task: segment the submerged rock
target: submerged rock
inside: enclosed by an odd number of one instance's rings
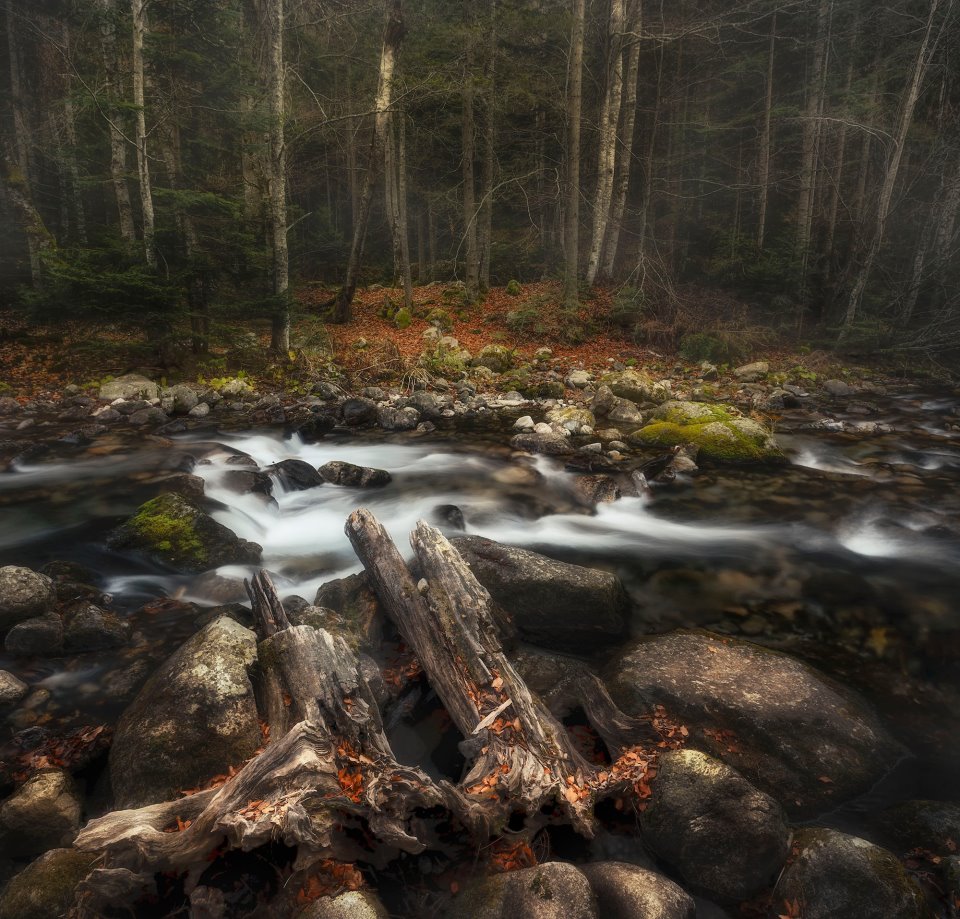
[[[256,564],[260,559],[261,547],[238,537],[229,529],[216,521],[191,502],[179,495],[166,493],[143,504],[134,516],[110,533],[107,542],[112,548],[138,550],[157,560],[184,571],[198,572],[229,564]]]
[[[703,403],[668,401],[654,411],[648,423],[628,436],[628,441],[642,447],[667,447],[685,444],[699,448],[699,458],[719,463],[782,462],[784,458],[782,451],[770,431],[751,419],[737,416],[730,408]]]
[[[319,472],[325,482],[336,485],[355,487],[378,487],[388,485],[392,480],[391,474],[385,470],[359,466],[343,461],[331,461],[320,467]]]
[[[868,790],[896,764],[905,750],[889,736],[867,705],[852,693],[800,661],[745,641],[723,638],[703,632],[679,631],[641,640],[624,650],[607,668],[609,690],[621,708],[634,713],[647,711],[655,704],[663,704],[669,713],[690,728],[691,744],[735,767],[754,785],[776,798],[792,815],[810,815]]]
[[[574,865],[553,861],[534,867],[489,876],[469,886],[454,902],[447,915],[459,919],[597,919],[598,915],[595,898],[587,878]]]
[[[687,882],[727,900],[745,900],[771,881],[783,865],[789,851],[789,832],[781,806],[769,796],[755,789],[736,770],[696,750],[681,750],[664,754],[660,759],[652,796],[640,819],[644,840],[653,852],[677,870]]]
[[[70,845],[79,829],[81,814],[81,801],[70,775],[62,769],[45,769],[34,773],[0,807],[0,854],[16,858],[35,856],[55,847]]]
[[[806,827],[794,835],[793,847],[796,852],[777,884],[773,896],[774,903],[796,900],[802,904],[802,919],[831,919],[854,916],[858,919],[920,919],[929,915],[922,892],[893,854],[865,840],[830,829]]]
[[[123,646],[130,640],[131,625],[111,612],[104,610],[92,603],[81,602],[72,606],[64,615],[64,644],[67,650],[78,651],[90,651]]]
[[[55,848],[46,852],[32,862],[9,882],[0,897],[0,919],[51,919],[66,915],[75,902],[77,885],[86,877],[96,860],[100,857],[98,853],[86,853],[70,848]]]
[[[528,550],[505,545],[477,536],[456,537],[451,542],[492,597],[512,618],[522,637],[543,647],[580,652],[621,641],[626,633],[630,602],[621,582],[613,573],[558,561]]]
[[[56,599],[56,594],[52,580],[48,577],[21,566],[5,566],[0,569],[0,633],[22,621],[45,613],[52,609]]]
[[[155,672],[120,718],[109,758],[110,776],[118,808],[137,807],[175,798],[179,790],[196,787],[248,759],[262,742],[253,690],[247,673],[256,658],[256,638],[254,633],[226,617],[218,618],[186,642]]]
[[[64,641],[64,632],[62,620],[56,613],[51,612],[44,615],[25,620],[14,626],[7,634],[4,644],[5,649],[12,654],[20,656],[55,655],[63,651]]]
[[[696,907],[693,898],[675,883],[657,872],[633,865],[620,862],[599,862],[580,866],[581,871],[589,882],[596,898],[598,915],[604,919],[695,919]]]

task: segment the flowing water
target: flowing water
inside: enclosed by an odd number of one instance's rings
[[[107,550],[103,536],[180,469],[202,476],[215,518],[246,539],[257,542],[282,594],[313,598],[320,584],[360,569],[342,529],[348,513],[365,505],[383,522],[403,551],[417,519],[440,520],[438,508],[453,504],[463,512],[465,531],[619,573],[635,601],[633,632],[639,635],[695,626],[744,637],[799,655],[864,693],[916,757],[888,796],[952,797],[959,756],[960,717],[955,706],[960,658],[960,439],[955,399],[909,392],[875,402],[870,419],[884,426],[873,434],[811,428],[801,413],[783,417],[781,438],[792,462],[783,468],[709,470],[655,487],[652,498],[626,497],[593,510],[582,506],[561,461],[513,454],[502,435],[454,434],[332,437],[310,446],[272,431],[182,437],[173,443],[109,436],[88,447],[71,446],[19,460],[0,479],[0,564],[41,565],[54,559],[76,562],[96,573],[96,586],[135,627],[130,648],[55,659],[18,660],[0,653],[0,668],[11,670],[41,690],[4,731],[44,724],[52,729],[112,720],[151,666],[196,629],[197,608],[240,599],[247,568],[231,567],[200,576],[176,575],[136,555]],[[239,452],[251,456],[262,469],[285,458],[303,459],[315,467],[334,459],[390,470],[393,480],[387,487],[365,490],[328,485],[285,493],[275,479],[273,497],[233,494],[223,482],[228,459]],[[182,603],[150,603],[165,596]]]

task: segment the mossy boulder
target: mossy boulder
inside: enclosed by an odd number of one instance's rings
[[[507,347],[495,344],[484,346],[473,360],[474,366],[484,366],[497,373],[503,373],[511,369],[514,364],[514,353]]]
[[[597,423],[594,415],[590,410],[574,406],[566,406],[551,410],[546,417],[547,421],[560,426],[574,434],[578,433],[585,427],[593,429]]]
[[[764,463],[785,461],[783,453],[770,431],[751,419],[738,416],[728,407],[695,402],[668,401],[655,410],[648,424],[627,436],[628,442],[641,447],[669,447],[688,444],[698,447],[700,458],[717,463]]]
[[[643,403],[647,402],[662,403],[671,398],[670,384],[655,381],[648,375],[633,368],[628,368],[622,371],[612,372],[601,377],[599,383],[608,386],[615,396],[631,400],[636,403]]]
[[[260,559],[262,548],[258,545],[239,538],[229,529],[216,521],[193,503],[180,495],[168,493],[148,501],[139,508],[136,514],[110,534],[107,541],[112,548],[138,550],[159,561],[183,571],[198,572],[229,564],[256,564]]]
[[[253,689],[248,674],[257,657],[256,635],[233,620],[222,615],[187,641],[155,672],[120,718],[109,757],[110,777],[118,808],[137,807],[175,798],[179,790],[203,785],[215,776],[240,765],[252,755],[262,741]]]
[[[519,389],[519,390],[524,397],[530,399],[552,399],[560,398],[564,395],[565,389],[564,384],[559,381],[546,380],[529,383]]]
[[[48,851],[32,862],[9,882],[0,899],[0,919],[50,919],[65,915],[74,904],[77,886],[88,874],[100,854],[81,852],[71,848],[58,848]]]

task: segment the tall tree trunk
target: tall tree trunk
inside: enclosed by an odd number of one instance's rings
[[[588,256],[585,280],[588,286],[594,285],[599,268],[609,220],[614,181],[618,127],[623,89],[623,57],[622,50],[625,19],[625,0],[611,0],[608,33],[608,56],[606,84],[599,120],[600,129],[598,147],[597,181],[594,204],[591,242]]]
[[[475,179],[475,116],[474,109],[475,87],[474,79],[476,24],[472,14],[473,0],[465,0],[464,8],[467,33],[464,54],[464,69],[462,81],[462,120],[461,124],[462,146],[462,172],[463,240],[465,263],[466,302],[472,303],[478,298],[480,272],[478,242]]]
[[[480,191],[481,196],[478,226],[478,242],[480,266],[479,279],[480,290],[484,293],[489,289],[492,246],[492,226],[494,191],[496,121],[496,69],[497,47],[497,0],[489,0],[489,12],[487,52],[485,67],[483,141],[483,154],[481,162]]]
[[[290,346],[289,259],[287,232],[287,189],[285,133],[285,67],[283,37],[284,29],[284,0],[266,0],[263,11],[266,18],[268,103],[270,123],[269,136],[270,156],[268,178],[268,191],[273,263],[273,288],[274,304],[271,322],[271,349],[278,353],[286,353]]]
[[[402,0],[387,0],[387,17],[380,59],[378,85],[374,106],[374,122],[372,134],[370,157],[354,225],[351,249],[344,283],[335,300],[331,321],[342,323],[350,321],[352,302],[356,291],[375,184],[381,161],[390,109],[395,69],[404,31]]]
[[[757,232],[756,240],[758,250],[762,250],[765,244],[771,165],[773,88],[776,37],[777,31],[777,14],[775,10],[772,15],[769,36],[764,115],[759,147],[759,173],[758,180],[759,194]]]
[[[824,250],[830,275],[836,264],[833,253],[842,194],[848,130],[846,116],[840,123],[836,145],[835,164],[827,221],[826,236]],[[849,60],[843,88],[843,103],[845,107],[849,105],[853,81],[855,52],[857,47],[859,30],[859,13],[856,13],[854,21],[850,45],[847,52]]]
[[[155,245],[155,218],[149,166],[145,112],[144,40],[146,31],[146,9],[148,0],[131,0],[133,42],[132,43],[133,98],[135,112],[135,140],[136,144],[142,219],[142,234],[145,260],[148,266],[155,269],[157,264]]]
[[[396,118],[391,116],[384,148],[384,160],[386,195],[393,249],[395,277],[400,277],[404,293],[404,305],[408,310],[412,308],[412,287],[405,197],[406,185],[404,176],[405,164],[403,115],[401,111]],[[397,137],[398,131],[400,135],[399,143]]]
[[[637,87],[641,46],[640,35],[642,28],[642,0],[635,0],[628,13],[632,34],[627,47],[622,106],[622,122],[616,157],[611,209],[605,245],[605,250],[601,276],[609,280],[614,276],[619,240],[624,217],[631,175],[636,117]]]
[[[951,15],[956,0],[930,0],[930,7],[922,41],[915,60],[911,76],[901,103],[898,122],[893,140],[893,146],[888,157],[878,198],[877,209],[871,242],[862,263],[848,301],[843,324],[843,334],[848,331],[856,318],[866,285],[883,241],[897,179],[907,137],[918,98],[931,61]],[[937,20],[941,7],[944,12],[937,27]]]
[[[657,70],[656,95],[643,162],[643,182],[641,203],[639,213],[636,247],[638,256],[638,262],[643,263],[646,251],[646,239],[649,216],[653,195],[653,186],[656,146],[658,139],[662,98],[664,59],[664,48],[661,43],[657,56]],[[706,151],[704,151],[700,189],[701,203],[703,198],[702,178],[706,168]],[[704,122],[709,125],[709,98]]]
[[[43,284],[42,252],[49,247],[52,240],[35,205],[32,177],[32,151],[34,143],[26,111],[20,62],[20,51],[17,39],[16,18],[13,3],[7,6],[7,30],[10,77],[10,95],[14,130],[15,156],[5,153],[7,182],[12,202],[20,215],[27,242],[32,284],[38,290]]]
[[[797,226],[796,249],[800,264],[801,288],[801,300],[805,298],[813,221],[817,171],[818,145],[826,85],[827,55],[833,0],[818,0],[816,33],[803,126],[803,134],[800,175],[801,185],[797,209]]]
[[[566,306],[571,309],[579,303],[579,209],[580,187],[580,148],[582,97],[582,76],[585,26],[585,0],[572,0],[572,20],[568,80],[567,127],[567,159],[566,208],[564,234],[565,262],[563,297]]]

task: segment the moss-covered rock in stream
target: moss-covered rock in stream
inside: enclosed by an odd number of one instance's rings
[[[229,529],[216,521],[194,504],[178,494],[166,493],[143,504],[134,516],[109,534],[108,543],[112,548],[138,550],[157,560],[180,570],[198,572],[229,564],[255,564],[260,561],[261,546],[239,538]]]
[[[65,915],[74,904],[77,885],[86,877],[95,861],[100,857],[98,853],[86,853],[70,848],[58,848],[48,851],[32,862],[10,881],[0,897],[0,919],[51,919]]]
[[[778,881],[772,898],[775,903],[799,901],[804,919],[832,919],[855,916],[859,919],[922,919],[930,914],[921,890],[892,853],[865,840],[830,829],[803,828],[794,835],[793,848],[796,853]]]
[[[654,411],[649,422],[643,427],[628,435],[627,441],[639,447],[669,447],[689,444],[697,447],[701,458],[717,463],[761,463],[782,462],[785,456],[770,431],[752,419],[741,417],[728,407],[695,402],[668,401]]]
[[[175,798],[179,790],[200,786],[232,766],[239,767],[262,743],[253,689],[248,674],[256,658],[256,635],[228,617],[219,617],[185,643],[150,678],[120,718],[109,757],[110,777],[118,808],[137,807]]]
[[[599,383],[608,387],[615,396],[628,399],[635,403],[662,403],[672,397],[669,384],[655,381],[647,374],[632,368],[628,368],[622,371],[612,372],[601,377]]]

